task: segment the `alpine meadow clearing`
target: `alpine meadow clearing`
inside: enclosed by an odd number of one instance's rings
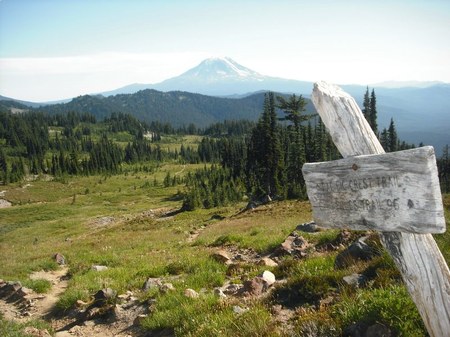
[[[5,336],[27,336],[24,327],[46,328],[52,334],[62,327],[62,318],[81,306],[87,307],[99,289],[111,288],[119,295],[110,300],[117,306],[126,299],[121,294],[132,294],[135,306],[146,307],[145,315],[133,322],[135,335],[161,336],[231,336],[340,336],[353,324],[361,322],[367,325],[382,324],[399,336],[425,336],[426,332],[420,317],[407,292],[392,260],[382,247],[375,233],[369,233],[370,244],[377,252],[376,256],[365,261],[357,261],[337,270],[335,264],[336,257],[351,242],[368,233],[348,232],[349,240],[338,243],[343,236],[340,230],[327,230],[311,233],[298,231],[296,226],[312,221],[311,207],[307,201],[290,200],[269,202],[251,209],[246,208],[248,200],[225,206],[182,211],[184,184],[175,179],[169,184],[163,184],[166,176],[183,178],[189,172],[204,168],[205,164],[178,163],[174,161],[162,163],[145,172],[131,165],[124,168],[122,173],[113,175],[67,176],[52,179],[44,175],[2,187],[2,197],[12,203],[11,207],[0,209],[0,278],[6,281],[20,281],[22,285],[44,295],[52,288],[48,281],[29,279],[32,272],[57,270],[62,267],[53,259],[56,253],[63,254],[67,269],[67,287],[56,303],[55,314],[49,324],[43,316],[15,323],[3,317],[0,321],[0,333]],[[222,296],[216,289],[229,285],[241,286],[264,272],[271,271],[277,280],[267,291],[260,294],[239,293]],[[295,230],[308,245],[300,254],[277,254],[280,246]],[[450,237],[448,232],[435,237],[448,264],[450,258]],[[344,276],[354,274],[365,275],[365,286],[353,286],[343,281]],[[159,287],[143,288],[149,278],[171,284],[170,291]],[[450,195],[446,194],[444,200],[447,227],[450,221]],[[228,264],[213,257],[219,251],[225,251],[233,262]],[[276,265],[264,265],[255,261],[264,256],[275,257]],[[172,139],[167,145],[175,149],[181,145]],[[194,290],[197,296],[186,296],[186,289]],[[98,271],[92,266],[106,266],[105,270]],[[189,138],[192,143],[200,140]]]

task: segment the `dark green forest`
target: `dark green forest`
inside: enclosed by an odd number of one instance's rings
[[[269,92],[264,95],[260,116],[257,122],[245,120],[228,120],[200,127],[193,123],[174,127],[168,123],[154,121],[150,122],[141,121],[127,113],[115,112],[99,117],[83,112],[82,106],[76,108],[78,112],[47,112],[42,109],[13,114],[7,107],[0,105],[0,184],[18,183],[27,175],[51,175],[57,178],[73,175],[117,174],[129,170],[153,171],[160,163],[171,161],[182,163],[205,163],[204,169],[188,174],[181,181],[169,176],[164,181],[165,185],[181,183],[185,184],[183,209],[190,210],[200,207],[208,208],[241,201],[244,196],[256,203],[266,200],[293,198],[306,199],[306,191],[301,169],[304,163],[338,159],[340,155],[334,146],[319,116],[312,114],[308,108],[309,102],[300,95],[278,96]],[[388,127],[378,131],[375,91],[367,88],[363,103],[363,113],[386,151],[391,152],[415,147],[398,139],[393,118]],[[161,150],[162,137],[167,135],[200,135],[200,143],[194,147],[182,145],[176,150]],[[442,192],[450,192],[450,171],[449,150],[447,145],[438,161]]]

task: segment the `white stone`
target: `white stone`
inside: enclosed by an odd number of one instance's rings
[[[266,270],[266,271],[263,272],[261,277],[265,280],[269,287],[270,286],[276,282],[276,278],[274,274],[271,272]]]
[[[109,268],[106,266],[98,265],[94,265],[90,268],[93,270],[99,272],[107,270]]]

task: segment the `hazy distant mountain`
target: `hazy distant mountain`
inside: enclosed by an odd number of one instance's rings
[[[38,107],[42,105],[42,103],[29,102],[29,101],[18,100],[16,99],[3,96],[0,95],[0,101],[4,101],[3,102],[4,105],[8,105],[8,102],[15,102],[20,104],[24,106],[31,107]]]
[[[245,67],[239,64],[230,58],[226,57],[222,58],[210,58],[203,61],[197,66],[180,75],[156,84],[133,84],[111,91],[101,93],[102,95],[107,96],[123,93],[131,93],[146,89],[153,89],[161,91],[185,91],[207,95],[220,96],[240,95],[253,92],[260,91],[292,92],[311,93],[313,86],[312,82],[292,80],[262,75],[255,71]]]
[[[416,88],[425,88],[437,85],[447,85],[443,82],[439,81],[385,81],[377,83],[369,85],[372,87],[395,88],[405,88],[409,87]]]
[[[450,143],[450,84],[438,84],[423,88],[417,87],[394,88],[374,87],[377,99],[378,117],[379,130],[388,126],[391,118],[394,118],[398,133],[401,139],[417,145],[422,142],[426,145],[433,145],[439,154],[445,145]],[[344,86],[342,88],[350,94],[362,105],[363,95],[366,89],[361,86]]]
[[[43,102],[34,102],[26,101],[8,97],[2,96],[0,94],[0,101],[8,102],[6,101],[16,102],[25,106],[30,107],[39,107],[47,105],[62,103],[65,103],[70,101],[70,99],[59,100],[55,101]]]

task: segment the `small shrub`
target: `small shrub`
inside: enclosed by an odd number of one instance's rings
[[[51,260],[46,260],[39,264],[40,269],[42,269],[45,271],[53,271],[58,269],[59,267],[59,265],[55,262],[57,261]]]
[[[50,281],[43,279],[38,279],[34,280],[28,280],[24,282],[24,286],[30,288],[37,293],[45,293],[49,291],[51,289],[52,285]]]
[[[292,336],[297,337],[309,336],[320,337],[324,337],[341,336],[341,330],[334,318],[330,314],[328,310],[322,310],[304,309],[301,315],[295,323],[295,329],[296,333]]]
[[[359,290],[354,296],[343,296],[342,301],[336,304],[333,308],[333,315],[341,324],[342,328],[348,327],[355,322],[362,321],[371,324],[377,322],[381,322],[393,328],[401,336],[406,336],[417,337],[426,335],[426,331],[421,318],[414,303],[412,301],[404,286],[392,285],[391,287],[369,290]]]
[[[243,238],[241,236],[230,234],[226,235],[221,235],[210,245],[214,247],[227,245],[228,244],[236,244],[241,243],[243,242]]]
[[[77,300],[85,300],[89,297],[88,296],[86,292],[79,289],[69,288],[59,299],[59,300],[56,305],[58,309],[60,309],[65,311],[70,309],[73,308]]]
[[[26,327],[34,327],[41,330],[46,329],[51,335],[53,332],[53,330],[49,323],[39,320],[32,320],[25,323],[18,323],[10,321],[5,320],[0,312],[0,336],[11,337],[29,337],[30,335],[23,332]]]

